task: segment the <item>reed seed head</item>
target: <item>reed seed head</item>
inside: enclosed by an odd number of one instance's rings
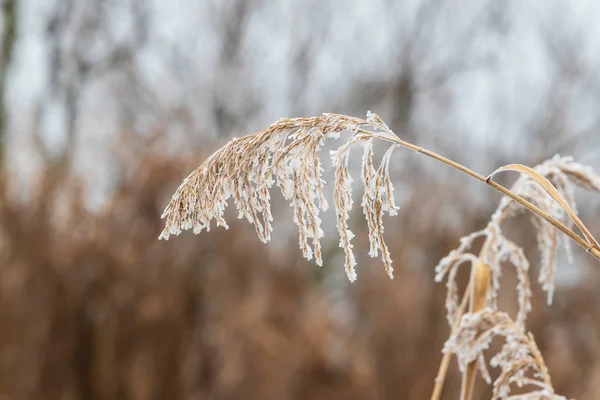
[[[492,400],[502,399],[541,400],[567,400],[562,396],[555,394],[546,365],[532,335],[528,333],[505,313],[486,308],[474,313],[464,314],[458,329],[445,344],[444,352],[453,352],[457,357],[461,371],[465,371],[470,364],[477,363],[484,370],[483,377],[491,384],[491,379],[485,368],[484,351],[489,349],[491,343],[496,337],[503,338],[505,342],[500,351],[495,354],[490,361],[490,366],[500,368],[501,372],[493,383],[493,393]],[[510,394],[515,387],[529,389],[525,394]]]
[[[300,249],[306,259],[315,258],[317,265],[323,264],[320,240],[323,235],[319,213],[329,207],[323,192],[324,183],[318,152],[326,138],[338,138],[343,131],[351,133],[349,139],[330,155],[335,172],[333,200],[341,247],[345,253],[345,270],[350,281],[354,281],[356,277],[352,240],[354,236],[347,223],[353,206],[352,193],[352,179],[348,167],[350,150],[359,143],[364,148],[362,172],[364,191],[362,206],[369,232],[370,254],[373,258],[380,253],[387,274],[393,278],[392,260],[384,239],[383,213],[395,215],[397,211],[389,169],[392,152],[397,146],[398,138],[376,114],[368,113],[366,120],[335,114],[327,114],[311,118],[282,119],[264,130],[241,138],[234,139],[212,155],[183,181],[162,215],[166,220],[166,225],[159,238],[167,240],[172,235],[179,235],[183,230],[192,229],[194,233],[209,230],[213,219],[217,226],[228,227],[224,215],[228,200],[232,198],[241,218],[245,218],[254,225],[260,241],[269,242],[272,231],[272,217],[269,191],[274,184],[279,187],[285,199],[289,200],[293,209],[293,219],[298,228]],[[375,138],[391,143],[379,166],[374,166],[372,144]]]

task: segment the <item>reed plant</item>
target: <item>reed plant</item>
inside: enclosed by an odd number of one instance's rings
[[[393,152],[402,146],[435,159],[461,171],[501,192],[504,196],[485,228],[462,237],[458,247],[440,261],[436,268],[436,282],[446,281],[446,310],[451,333],[442,350],[444,354],[433,387],[432,400],[440,398],[452,355],[456,356],[462,376],[461,400],[471,400],[475,379],[478,374],[493,387],[493,399],[565,399],[555,393],[547,367],[531,333],[526,328],[527,316],[532,307],[529,262],[522,247],[504,235],[502,224],[528,210],[535,227],[540,254],[539,283],[546,293],[548,305],[552,303],[554,293],[556,260],[562,232],[567,256],[571,257],[570,243],[578,244],[593,257],[600,261],[600,245],[578,216],[574,195],[574,186],[600,193],[600,177],[589,167],[579,164],[569,157],[556,156],[532,168],[517,164],[502,166],[488,176],[481,175],[464,166],[426,149],[402,140],[376,114],[368,112],[366,120],[332,113],[310,118],[282,119],[264,130],[232,140],[213,154],[184,180],[161,215],[167,222],[159,238],[166,239],[190,228],[195,234],[210,229],[212,224],[229,228],[223,215],[231,197],[241,217],[253,224],[260,240],[268,243],[273,232],[270,190],[274,185],[279,187],[285,199],[290,201],[299,235],[299,247],[304,257],[323,266],[321,240],[323,236],[320,213],[328,208],[319,153],[326,139],[339,139],[344,132],[350,135],[338,149],[329,153],[334,170],[333,203],[346,274],[351,283],[357,279],[356,264],[349,221],[353,205],[353,181],[349,169],[350,150],[357,146],[362,147],[361,179],[363,188],[361,205],[368,231],[370,257],[379,257],[390,279],[394,276],[393,262],[384,238],[384,214],[396,215],[398,211],[390,169]],[[519,309],[514,319],[500,309],[497,302],[502,271],[507,265],[515,268],[518,278],[517,288]],[[494,181],[493,176],[504,171],[520,172],[520,177],[510,189]],[[461,299],[456,279],[460,266],[471,267],[469,283]],[[388,146],[379,163],[375,162],[373,146],[375,140],[385,142]],[[491,344],[495,338],[503,338],[503,345],[490,358]],[[487,368],[491,366],[501,370],[493,381]],[[472,251],[475,240],[484,241],[478,252]]]

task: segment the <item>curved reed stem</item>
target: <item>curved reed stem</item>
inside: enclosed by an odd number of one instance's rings
[[[446,352],[444,354],[438,370],[438,373],[436,377],[433,392],[430,400],[439,400],[441,396],[445,380],[452,356],[452,352]],[[461,318],[467,306],[469,298],[471,281],[469,281],[459,308],[455,322],[452,328],[450,336],[454,334],[459,327]]]
[[[426,155],[452,167],[490,186],[498,191],[514,200],[535,214],[539,216],[558,229],[593,256],[600,261],[600,249],[593,245],[591,245],[572,230],[538,207],[520,196],[514,193],[505,187],[464,166],[436,153],[397,138],[394,142],[404,147]]]

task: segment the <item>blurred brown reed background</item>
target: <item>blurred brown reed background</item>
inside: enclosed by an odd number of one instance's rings
[[[265,247],[246,223],[198,237],[187,233],[173,241],[159,242],[162,209],[181,179],[231,136],[252,132],[285,115],[335,111],[361,115],[369,108],[382,113],[396,132],[486,173],[501,164],[514,161],[532,165],[560,151],[598,168],[597,151],[600,146],[594,116],[598,114],[596,69],[580,52],[577,19],[554,32],[551,18],[566,17],[558,7],[539,26],[544,51],[555,71],[542,98],[530,97],[533,111],[511,131],[495,120],[497,130],[473,138],[458,115],[462,87],[474,84],[460,79],[473,68],[487,68],[487,60],[474,57],[469,40],[484,34],[519,36],[519,7],[488,2],[452,36],[451,57],[431,66],[439,53],[434,26],[452,30],[452,2],[426,1],[410,31],[390,29],[388,43],[405,43],[386,50],[382,64],[389,74],[364,70],[357,76],[342,70],[344,86],[332,95],[338,81],[321,81],[317,55],[343,53],[342,61],[355,59],[357,52],[338,36],[322,39],[308,22],[309,36],[290,34],[292,69],[288,93],[264,94],[253,87],[277,86],[278,82],[262,82],[263,68],[247,65],[249,25],[257,19],[267,25],[269,14],[254,1],[209,2],[196,16],[203,22],[208,12],[216,18],[216,72],[200,83],[192,80],[202,75],[203,55],[189,56],[188,49],[209,35],[192,29],[164,45],[151,34],[158,24],[141,1],[123,2],[133,14],[131,40],[111,40],[114,3],[78,0],[49,2],[43,18],[42,46],[48,49],[47,82],[27,107],[13,98],[29,84],[18,71],[28,65],[30,74],[43,67],[20,56],[33,28],[24,16],[36,14],[34,1],[3,0],[2,111],[3,166],[0,181],[0,400],[60,399],[428,399],[448,333],[444,305],[445,287],[433,282],[433,268],[464,234],[483,227],[500,199],[491,190],[406,151],[395,154],[399,215],[386,220],[386,239],[394,260],[396,279],[389,281],[377,260],[369,260],[367,235],[355,226],[360,279],[351,285],[345,281],[335,235],[325,246],[322,270],[301,258],[294,232],[286,238],[284,224],[274,226],[283,244]],[[577,269],[575,284],[558,284],[552,307],[545,306],[545,295],[534,285],[534,307],[527,323],[547,361],[557,393],[582,400],[600,397],[600,301],[598,265],[584,257],[576,257],[576,268],[561,261],[559,270]],[[140,71],[149,43],[167,48],[154,49],[169,63],[148,81]],[[537,250],[527,220],[510,230],[525,247],[535,267]],[[592,197],[580,209],[592,232],[600,233],[600,204]],[[45,119],[57,102],[63,109],[58,146]],[[453,360],[443,399],[457,399],[461,379]],[[336,7],[313,4],[297,17],[306,22]],[[578,125],[576,110],[585,99],[592,122]],[[90,192],[109,181],[100,205],[90,206]],[[102,152],[94,138],[100,130],[103,146],[118,148],[90,161],[86,156]],[[502,292],[503,309],[516,310],[516,293]],[[402,1],[388,12],[402,24],[405,6]],[[108,50],[97,57],[91,50],[95,41],[106,42]],[[360,10],[347,22],[360,37]],[[488,387],[478,384],[474,399],[489,399]],[[272,12],[276,19],[294,12],[291,5]],[[499,107],[496,111],[508,122],[515,115]],[[290,67],[275,66],[274,79]],[[88,101],[98,95],[104,109]],[[271,95],[288,105],[275,107]],[[503,279],[517,280],[510,269]],[[520,139],[512,148],[507,136]],[[414,40],[398,41],[398,34]]]
[[[338,317],[321,274],[341,273],[340,267],[320,269],[302,259],[294,242],[273,254],[257,241],[253,228],[241,223],[233,229],[200,236],[185,235],[175,241],[159,242],[155,239],[162,226],[158,216],[166,196],[190,164],[165,160],[155,154],[140,158],[100,213],[85,212],[78,180],[49,166],[40,181],[35,196],[23,203],[9,199],[4,180],[0,210],[3,266],[1,272],[0,390],[7,399],[34,399],[283,398],[428,398],[441,354],[440,349],[447,335],[442,285],[433,283],[431,269],[410,267],[415,251],[422,254],[423,265],[432,265],[455,245],[462,232],[450,228],[435,229],[436,219],[428,210],[439,208],[442,197],[428,196],[430,189],[419,189],[394,223],[411,233],[390,236],[389,243],[397,265],[397,278],[389,282],[376,260],[360,259],[362,278],[346,289],[345,306],[355,311],[350,321]],[[577,288],[557,291],[553,307],[545,307],[545,294],[536,292],[530,326],[547,360],[557,391],[588,400],[597,396],[599,335],[597,277],[592,263],[589,273]],[[485,216],[469,216],[463,199],[448,187],[444,202],[449,198],[464,215],[465,228],[480,226]],[[444,398],[457,397],[459,378],[453,369]],[[59,222],[52,217],[66,200],[68,209]],[[515,294],[503,293],[504,301],[516,308]],[[366,254],[366,237],[359,237],[360,245]]]

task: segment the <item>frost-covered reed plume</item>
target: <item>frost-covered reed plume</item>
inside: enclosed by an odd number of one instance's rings
[[[446,279],[448,291],[446,305],[452,333],[444,349],[445,353],[434,387],[433,400],[439,399],[451,354],[456,354],[463,372],[462,400],[470,399],[477,367],[489,379],[483,353],[494,336],[504,337],[506,344],[491,361],[491,365],[501,367],[501,373],[494,383],[494,399],[562,399],[554,393],[546,367],[532,336],[525,333],[526,314],[531,310],[529,264],[522,248],[504,236],[501,227],[503,222],[526,209],[530,210],[536,228],[541,257],[539,280],[551,303],[554,290],[554,271],[560,231],[565,234],[565,245],[570,256],[569,238],[600,261],[600,245],[578,217],[574,200],[573,185],[600,192],[600,177],[591,170],[565,157],[555,157],[533,169],[520,165],[508,165],[495,171],[516,171],[523,174],[512,188],[508,189],[481,175],[435,153],[401,140],[377,115],[369,112],[366,120],[332,113],[310,118],[282,119],[262,131],[231,141],[212,155],[183,181],[162,215],[167,223],[159,238],[166,239],[190,228],[195,233],[210,229],[213,219],[218,226],[228,227],[223,214],[231,197],[241,217],[254,225],[260,241],[269,242],[272,231],[270,189],[275,185],[279,187],[285,199],[290,200],[299,234],[299,246],[306,259],[315,258],[317,265],[323,264],[320,240],[322,236],[320,213],[328,208],[318,153],[326,138],[338,139],[343,132],[349,133],[348,140],[329,155],[335,171],[333,201],[341,247],[345,254],[345,270],[350,281],[356,280],[356,263],[348,221],[353,206],[351,177],[348,168],[350,150],[357,144],[363,147],[361,176],[363,188],[361,205],[368,230],[371,257],[380,255],[388,276],[393,277],[392,260],[384,239],[383,214],[395,215],[394,189],[389,169],[392,153],[398,147],[409,148],[449,165],[496,189],[505,195],[486,228],[462,238],[459,247],[442,260],[436,268],[436,281]],[[503,262],[516,267],[518,278],[519,310],[515,322],[496,308]],[[472,265],[469,287],[460,305],[456,276],[460,265]],[[373,161],[373,142],[376,138],[390,145],[377,166]],[[531,390],[526,394],[510,395],[513,385],[527,385]],[[469,251],[477,238],[485,238],[478,255]],[[573,224],[580,230],[581,236],[574,231]]]
[[[482,360],[482,352],[487,349],[494,338],[499,337],[504,338],[505,342],[501,349],[490,361],[491,367],[498,367],[502,370],[495,381],[492,400],[500,399],[545,400],[566,400],[565,396],[555,395],[547,367],[531,333],[528,334],[505,313],[487,308],[478,312],[465,315],[459,328],[446,343],[444,351],[452,351],[456,353],[461,370],[465,371],[470,363],[478,362],[478,366],[485,381],[491,384],[491,378],[486,365]],[[531,387],[531,390],[519,395],[511,395],[513,385],[520,387]]]
[[[449,324],[453,324],[457,317],[458,305],[458,294],[455,279],[459,267],[475,258],[484,261],[490,268],[490,289],[488,293],[487,305],[495,309],[497,305],[496,299],[500,287],[501,265],[507,263],[516,269],[518,280],[519,311],[516,321],[518,325],[524,326],[527,314],[531,309],[531,293],[529,275],[529,263],[521,247],[504,236],[501,227],[502,223],[525,211],[519,204],[505,196],[485,228],[461,238],[459,247],[440,261],[436,268],[436,281],[441,281],[447,277],[447,298],[446,302]],[[600,193],[600,177],[590,168],[578,164],[569,157],[556,156],[534,168],[534,171],[553,185],[575,213],[577,209],[574,197],[574,185]],[[541,263],[538,281],[547,293],[548,304],[552,303],[557,252],[559,245],[559,231],[535,214],[530,215],[536,230]],[[564,225],[570,227],[572,223],[569,212],[562,207],[538,185],[537,181],[523,174],[511,188],[512,192],[529,201]],[[481,250],[476,254],[469,252],[473,243],[477,238],[485,238]],[[564,245],[568,258],[572,259],[570,243],[565,236]]]
[[[515,328],[518,335],[523,335],[527,315],[531,310],[531,286],[529,274],[529,262],[521,246],[506,238],[501,230],[502,223],[522,213],[524,208],[508,197],[504,197],[485,228],[461,238],[459,247],[442,259],[436,268],[436,281],[447,279],[447,292],[446,303],[448,323],[456,330],[463,331],[478,312],[494,313],[498,311],[497,297],[500,287],[500,278],[503,266],[510,265],[516,269],[518,280],[517,289],[519,310],[515,320],[510,326]],[[498,170],[518,170],[524,173],[511,188],[511,192],[526,200],[557,222],[570,229],[574,221],[589,237],[590,247],[598,244],[577,216],[577,209],[574,197],[574,185],[600,193],[600,177],[590,168],[574,162],[570,157],[556,156],[532,169],[522,166],[506,166]],[[537,231],[537,240],[540,253],[540,264],[538,281],[546,292],[548,304],[552,304],[557,253],[559,245],[559,231],[535,214],[531,214],[533,224]],[[464,264],[473,265],[472,274],[478,263],[485,265],[486,271],[485,291],[480,289],[482,285],[472,278],[470,282],[471,290],[478,290],[481,304],[477,310],[473,309],[460,321],[466,302],[459,306],[458,286],[455,280],[459,269]],[[472,391],[475,374],[475,362],[472,358],[470,364],[460,363],[463,373],[463,398],[468,399]],[[547,399],[563,397],[551,397],[552,389],[549,378],[544,380],[544,390],[532,392],[526,399]],[[498,378],[494,384],[495,392],[501,398],[510,391],[504,380]],[[447,352],[438,377],[438,385],[442,385],[449,358]],[[461,359],[460,351],[465,352],[464,343],[460,349],[452,344],[456,342],[451,339],[446,346],[446,352],[455,351]],[[471,247],[478,238],[483,238],[483,243],[478,253],[471,252]],[[572,259],[569,239],[565,236],[564,245],[568,259]],[[469,349],[470,354],[476,353],[483,360],[482,346]],[[523,378],[515,378],[509,382],[517,383],[534,382]],[[437,386],[433,400],[439,398],[441,387]],[[525,363],[523,371],[538,366]],[[473,297],[473,293],[466,293],[465,300],[469,294]],[[483,361],[479,361],[479,365],[486,365]],[[471,307],[475,299],[471,298]],[[510,317],[503,315],[504,320]],[[483,374],[485,379],[490,375]]]
[[[299,246],[305,258],[316,260],[317,265],[323,265],[320,240],[323,235],[319,213],[329,207],[323,192],[324,183],[318,152],[326,138],[338,138],[343,130],[355,133],[336,151],[331,152],[331,160],[335,168],[334,201],[341,247],[345,250],[345,267],[348,278],[352,281],[356,280],[355,261],[351,242],[354,236],[347,224],[352,206],[352,181],[348,169],[348,157],[352,146],[359,144],[364,147],[362,175],[365,191],[362,203],[369,229],[370,254],[375,257],[380,251],[388,276],[393,277],[392,261],[383,237],[383,213],[396,214],[392,184],[389,174],[389,165],[392,152],[398,145],[399,139],[376,114],[369,113],[366,120],[333,114],[310,118],[282,119],[264,130],[241,138],[235,138],[215,153],[185,179],[164,211],[166,226],[160,237],[166,239],[186,229],[193,229],[194,233],[209,229],[213,218],[218,226],[228,227],[223,217],[228,198],[233,198],[241,219],[245,217],[254,226],[261,241],[266,242],[270,240],[272,229],[272,218],[269,189],[276,183],[285,198],[291,201],[295,223],[299,231]],[[378,168],[373,165],[372,145],[375,138],[392,143]]]

